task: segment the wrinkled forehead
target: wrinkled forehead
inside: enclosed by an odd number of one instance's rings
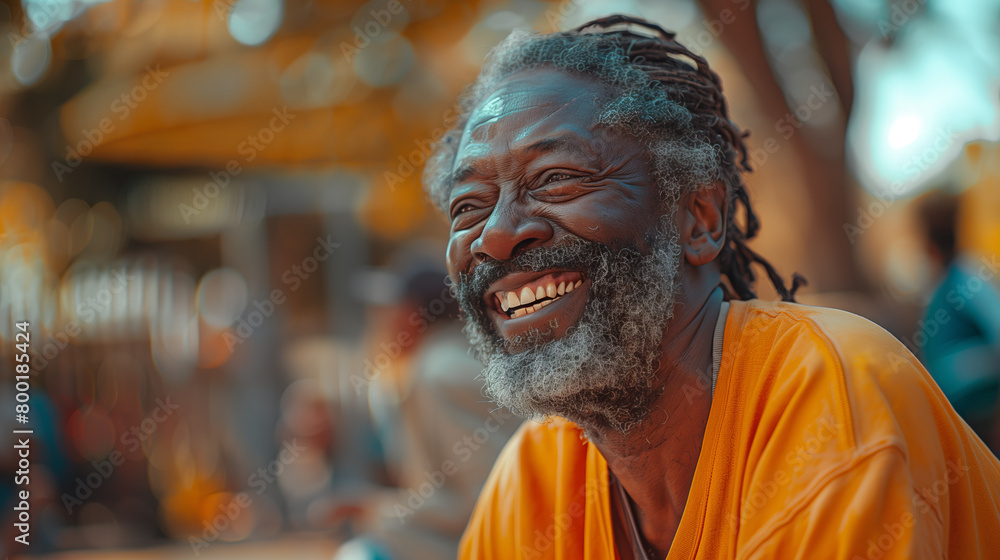
[[[610,87],[594,79],[549,68],[539,68],[516,73],[499,82],[496,87],[470,115],[457,152],[453,171],[469,165],[476,159],[512,152],[547,139],[574,137],[583,143],[592,140],[601,102],[609,97]]]

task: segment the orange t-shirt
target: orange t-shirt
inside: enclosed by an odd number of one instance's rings
[[[1000,462],[954,411],[918,360],[886,331],[864,319],[842,311],[791,304],[756,301],[732,301],[725,327],[720,369],[704,439],[687,502],[667,559],[861,559],[870,560],[951,558],[956,560],[1000,558]],[[527,422],[506,446],[486,483],[460,546],[459,558],[480,560],[543,559],[616,559],[609,500],[607,464],[595,446],[584,440],[577,425],[555,418],[544,424]]]

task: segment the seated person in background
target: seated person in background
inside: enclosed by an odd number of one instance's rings
[[[925,313],[922,329],[922,356],[927,368],[955,409],[991,447],[996,453],[1000,448],[1000,434],[996,431],[998,395],[1000,391],[1000,295],[996,282],[1000,281],[1000,260],[997,255],[979,258],[957,254],[956,231],[959,198],[940,192],[933,192],[920,200],[919,213],[926,237],[929,256],[941,272],[942,278],[932,296]]]
[[[516,31],[493,52],[466,100],[457,127],[443,138],[425,172],[425,186],[452,224],[447,259],[471,340],[484,362],[487,389],[498,404],[542,422],[525,422],[500,455],[463,536],[460,559],[805,558],[996,558],[1000,525],[1000,463],[953,409],[917,359],[881,327],[847,312],[792,304],[798,278],[788,290],[775,270],[746,244],[760,228],[741,175],[748,169],[744,132],[730,121],[719,78],[706,63],[653,23],[614,15],[570,31],[541,35]],[[755,300],[752,264],[762,264],[784,302]]]
[[[401,275],[402,291],[398,301],[382,309],[383,333],[376,345],[392,362],[385,368],[383,360],[372,359],[381,369],[366,387],[390,472],[397,486],[374,493],[354,507],[363,534],[341,546],[334,560],[417,560],[456,557],[459,540],[479,493],[500,451],[522,420],[489,402],[482,394],[481,363],[471,356],[467,339],[462,335],[457,304],[446,282],[447,274],[440,265],[414,256],[416,247],[403,247],[408,256]]]

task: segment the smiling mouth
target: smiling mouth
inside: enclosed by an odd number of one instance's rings
[[[501,290],[494,292],[494,299],[497,309],[510,319],[516,319],[535,312],[562,298],[582,285],[583,279],[580,273],[571,272],[569,273],[551,273],[529,282],[514,290]]]

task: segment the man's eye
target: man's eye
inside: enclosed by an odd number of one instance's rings
[[[452,219],[456,219],[462,214],[474,211],[478,209],[478,207],[472,204],[462,204],[456,208],[452,217]]]
[[[561,181],[572,179],[575,177],[571,175],[566,173],[554,173],[548,177],[545,182],[546,184]]]

